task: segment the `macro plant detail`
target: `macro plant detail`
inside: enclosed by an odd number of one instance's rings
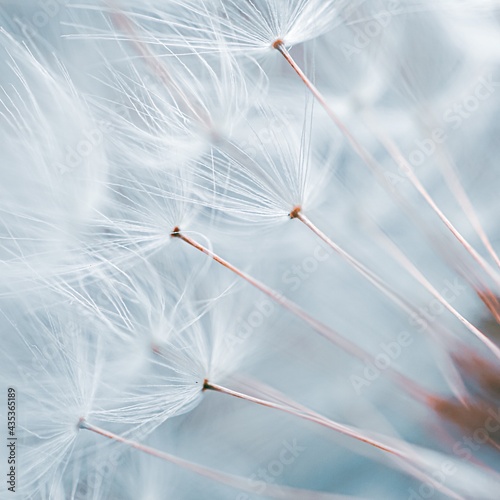
[[[0,5],[0,125],[1,129],[0,268],[1,381],[5,402],[0,415],[4,449],[0,498],[47,499],[229,499],[497,499],[500,482],[500,365],[499,148],[497,119],[500,102],[500,3],[495,0],[247,0],[51,0],[18,2],[7,0]]]

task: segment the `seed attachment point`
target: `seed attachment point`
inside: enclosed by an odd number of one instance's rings
[[[172,231],[170,235],[170,236],[174,238],[176,237],[180,237],[181,233],[181,230],[177,225]]]
[[[279,50],[284,44],[283,40],[281,38],[277,38],[272,44],[272,47],[275,49]]]
[[[292,211],[289,213],[289,217],[292,219],[298,218],[299,215],[301,211],[301,206],[295,206]]]

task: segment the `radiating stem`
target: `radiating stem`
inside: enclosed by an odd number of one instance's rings
[[[122,436],[101,428],[81,419],[79,423],[79,428],[90,431],[94,433],[112,440],[122,443],[139,451],[176,465],[197,474],[233,488],[237,490],[244,491],[255,494],[255,484],[247,478],[242,477],[230,474],[202,465],[189,461],[168,453],[164,452]],[[266,495],[276,498],[303,498],[306,500],[339,500],[343,498],[333,494],[270,484],[266,484]]]
[[[295,401],[275,388],[270,386],[263,382],[246,376],[237,375],[234,377],[237,381],[238,385],[247,388],[254,393],[258,393],[261,398],[271,399],[275,402],[281,403],[300,411],[322,417],[320,414]],[[427,482],[427,477],[417,466],[409,462],[402,462],[396,457],[391,456],[393,462],[412,476],[423,482]],[[403,441],[399,441],[401,449],[408,448],[408,455],[415,454],[410,445]],[[484,464],[474,462],[478,465],[484,467]],[[431,408],[436,411],[436,404]],[[493,471],[488,469],[489,472],[493,473]],[[418,459],[418,455],[415,457]]]
[[[329,105],[323,95],[305,74],[300,67],[295,61],[286,48],[281,40],[277,40],[273,46],[277,50],[282,54],[285,59],[293,69],[295,71],[312,94],[324,109],[330,118],[340,130],[347,139],[356,153],[357,153],[366,164],[376,170],[377,166],[375,161],[373,158],[351,133],[350,131]]]
[[[398,303],[403,304],[398,298],[379,277],[374,274],[346,252],[334,242],[323,232],[305,215],[299,210],[295,209],[292,213],[294,218],[298,219],[310,229],[315,234],[335,251],[345,258],[356,269],[371,282],[384,292],[387,295],[398,300]],[[500,360],[500,348],[493,342],[482,332],[464,317],[444,299],[430,283],[423,277],[419,271],[414,269],[413,276],[417,278],[434,297],[449,311],[479,340]]]
[[[414,313],[416,312],[407,301],[398,294],[381,278],[362,264],[325,234],[314,224],[310,220],[306,215],[302,213],[300,207],[296,207],[290,214],[290,218],[299,220],[332,249],[345,260],[368,281],[407,313]]]
[[[456,167],[448,152],[443,147],[440,151],[444,159],[439,163],[443,169],[443,175],[448,186],[458,202],[478,235],[484,246],[498,267],[500,268],[500,258],[496,252],[486,232],[483,227],[474,207],[470,199],[459,178]]]
[[[373,363],[373,357],[363,349],[343,337],[337,332],[311,316],[298,305],[253,277],[222,258],[209,249],[193,239],[181,232],[179,228],[175,228],[172,233],[172,237],[176,237],[205,254],[221,265],[225,267],[238,276],[246,281],[290,312],[308,324],[316,331],[328,340],[335,344],[346,352],[365,363]],[[409,394],[425,404],[434,399],[429,392],[407,377],[400,373],[389,367],[387,371],[395,382],[403,388],[404,392]]]
[[[299,306],[285,297],[277,291],[272,289],[255,278],[241,270],[195,240],[181,232],[177,227],[171,235],[180,239],[203,253],[247,282],[293,314],[301,319],[309,325],[328,340],[332,341],[344,350],[355,357],[366,362],[370,357],[363,349],[355,345],[335,331],[321,322],[311,316]]]
[[[394,448],[369,437],[365,436],[357,430],[330,420],[312,412],[306,412],[295,408],[270,401],[258,398],[242,393],[230,389],[222,386],[205,381],[204,385],[204,389],[218,392],[248,401],[270,408],[275,409],[318,424],[336,431],[377,448],[381,450],[392,454],[400,458],[407,458],[405,454]]]
[[[415,188],[441,220],[448,229],[474,259],[485,272],[488,275],[498,284],[500,284],[500,279],[498,274],[489,264],[472,246],[463,236],[437,205],[430,194],[417,177],[412,166],[395,143],[387,136],[378,131],[377,135],[397,164],[403,167],[406,175]]]
[[[388,453],[415,467],[415,458],[410,457],[407,453],[390,445],[386,444],[379,440],[367,436],[361,431],[355,428],[341,424],[312,411],[308,411],[281,404],[251,396],[205,380],[204,385],[204,390],[210,390],[248,401],[265,407],[274,409],[317,424],[335,431]],[[421,481],[423,477],[437,488],[450,497],[460,499],[461,497],[439,483],[433,477],[419,472],[415,474],[417,475]]]
[[[381,181],[383,186],[387,188],[387,182],[381,174],[379,166],[375,160],[353,135],[327,102],[323,95],[305,74],[290,54],[281,40],[277,40],[272,46],[279,51],[311,92],[316,99],[324,109],[330,118],[341,131],[351,145],[353,149],[377,177]],[[438,207],[432,198],[411,170],[408,178],[415,188],[438,216],[447,228],[467,251],[489,275],[493,277],[498,284],[500,282],[498,276],[461,234]],[[390,147],[385,143],[387,149],[399,165],[398,159],[401,159],[399,155],[394,155],[394,144]]]

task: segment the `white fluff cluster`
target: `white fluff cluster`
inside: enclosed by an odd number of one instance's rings
[[[500,107],[500,3],[496,0],[163,0],[84,0],[79,3],[51,0],[4,3],[0,8],[0,378],[2,382],[1,435],[8,452],[0,455],[0,498],[72,500],[249,499],[498,499],[500,434],[500,267],[498,114]]]

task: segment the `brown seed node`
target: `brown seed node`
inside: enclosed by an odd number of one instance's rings
[[[279,38],[273,42],[272,47],[275,49],[279,49],[284,43],[282,39],[280,38]]]
[[[177,225],[172,231],[170,235],[172,236],[170,237],[180,237],[181,230]]]
[[[298,217],[301,211],[301,206],[297,206],[290,212],[289,217],[292,219],[294,219]]]

